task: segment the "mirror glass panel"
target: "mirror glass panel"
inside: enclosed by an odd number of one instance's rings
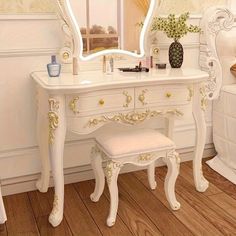
[[[152,17],[156,2],[156,0],[68,0],[69,12],[72,17],[73,22],[77,29],[80,38],[82,38],[83,47],[79,46],[82,50],[79,57],[92,57],[96,55],[107,54],[109,50],[114,53],[118,52],[118,50],[126,51],[138,56],[138,54],[143,54],[144,35],[148,24]]]

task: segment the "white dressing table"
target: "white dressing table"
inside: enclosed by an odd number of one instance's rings
[[[110,122],[115,122],[127,125],[134,125],[142,122],[148,119],[161,116],[171,118],[176,116],[181,117],[187,105],[192,104],[192,109],[195,120],[197,134],[196,141],[195,156],[193,162],[193,167],[195,186],[198,191],[203,192],[208,188],[208,182],[203,176],[201,163],[206,137],[206,127],[204,115],[205,96],[204,91],[201,86],[202,82],[208,80],[208,73],[195,69],[189,69],[152,70],[148,73],[129,73],[115,72],[109,76],[99,71],[87,72],[81,72],[76,76],[62,72],[60,78],[49,78],[46,72],[36,72],[32,73],[32,77],[35,81],[37,85],[38,117],[38,137],[40,152],[42,160],[42,170],[41,177],[37,183],[37,187],[42,193],[48,190],[50,173],[49,160],[50,157],[55,186],[55,196],[53,209],[49,218],[50,223],[54,226],[60,224],[63,216],[64,194],[63,157],[64,144],[66,129],[78,134],[86,134],[91,133],[97,129]],[[173,119],[169,119],[169,136],[171,136],[173,125]]]

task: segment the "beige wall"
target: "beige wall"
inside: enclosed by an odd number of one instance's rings
[[[54,10],[55,6],[54,7],[55,1],[53,0],[1,0],[0,3],[0,13],[34,13],[51,12]],[[219,5],[224,4],[228,1],[226,0],[162,0],[161,7],[161,12],[164,13],[168,13],[172,12],[177,13],[181,13],[185,11],[189,11],[193,13],[199,13],[206,7],[214,5]]]
[[[161,3],[160,9],[159,9],[161,13],[166,14],[173,13],[180,14],[178,13],[188,12],[186,11],[193,13],[200,13],[206,8],[210,6],[221,5],[223,5],[227,3],[227,0],[162,0]]]
[[[0,3],[0,13],[9,13],[13,14],[18,13],[45,13],[53,12],[55,8],[54,4],[55,4],[56,1],[52,0],[1,0]]]

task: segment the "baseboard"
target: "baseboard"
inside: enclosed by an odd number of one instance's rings
[[[39,173],[31,175],[20,177],[3,180],[1,184],[2,188],[2,192],[3,196],[15,194],[30,191],[36,190],[35,183],[39,176]],[[94,178],[92,170],[90,165],[81,166],[70,168],[65,168],[64,172],[65,180],[65,184],[73,183],[88,180]],[[180,154],[182,163],[184,162],[192,160],[194,154],[193,152],[194,148],[193,147],[189,148],[185,148],[177,150]],[[203,158],[215,156],[216,154],[213,144],[207,144],[205,148]],[[121,173],[125,173],[140,170],[144,168],[136,167],[131,165],[127,165],[127,166],[123,168]],[[160,166],[165,165],[161,160],[155,165]],[[53,182],[51,178],[50,186],[53,186]]]

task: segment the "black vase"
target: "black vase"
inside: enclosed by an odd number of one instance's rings
[[[184,53],[183,46],[177,41],[175,41],[170,45],[169,50],[169,61],[172,68],[179,68],[181,67],[183,63],[183,59]]]

